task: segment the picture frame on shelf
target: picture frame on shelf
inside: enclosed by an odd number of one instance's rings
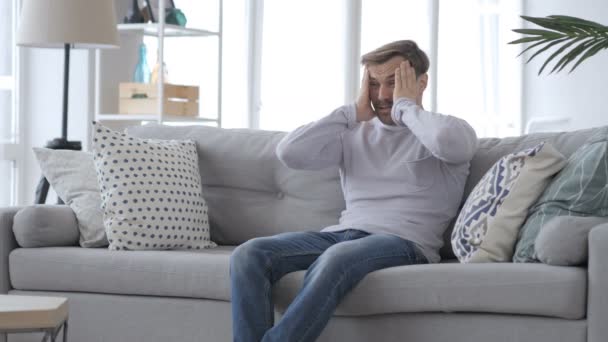
[[[151,22],[156,23],[158,23],[159,13],[158,14],[159,8],[159,0],[145,0],[145,3],[148,10],[148,14]],[[175,9],[175,4],[173,0],[165,0],[165,15],[171,10]]]

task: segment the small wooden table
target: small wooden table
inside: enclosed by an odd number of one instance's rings
[[[67,342],[68,316],[68,307],[67,298],[55,297],[30,296],[10,295],[0,295],[0,332],[7,333],[44,332],[43,342],[50,340],[55,342],[57,336],[63,327],[63,341]]]

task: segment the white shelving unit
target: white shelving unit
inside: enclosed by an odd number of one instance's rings
[[[159,0],[158,23],[132,24],[117,24],[120,38],[120,48],[116,50],[96,50],[95,57],[95,90],[94,113],[95,120],[116,127],[121,127],[137,122],[149,121],[161,123],[168,122],[215,123],[221,128],[222,116],[222,34],[223,0],[218,0],[219,31],[213,31],[165,24],[165,0]],[[200,117],[172,116],[163,114],[164,82],[165,48],[164,39],[174,37],[198,37],[202,39],[206,37],[217,37],[217,68],[217,112],[215,117],[199,116]],[[131,82],[133,72],[138,59],[138,50],[144,36],[155,37],[158,41],[158,59],[160,68],[158,74],[158,114],[118,114],[118,87],[120,82]],[[199,115],[209,115],[199,110]]]

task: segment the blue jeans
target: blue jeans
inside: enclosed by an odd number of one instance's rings
[[[367,274],[379,269],[402,265],[427,263],[426,259],[413,242],[389,234],[373,234],[353,229],[337,232],[292,232],[252,239],[236,248],[231,256],[230,267],[232,301],[233,333],[235,342],[269,342],[273,341],[288,342],[314,341],[322,332],[340,301]],[[307,270],[301,290],[285,312],[278,324],[274,326],[274,309],[271,292],[273,284],[286,274],[299,270]]]

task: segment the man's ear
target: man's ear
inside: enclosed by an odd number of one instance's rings
[[[426,73],[422,75],[420,75],[418,82],[419,86],[419,90],[421,93],[426,89],[428,82],[428,74]]]

